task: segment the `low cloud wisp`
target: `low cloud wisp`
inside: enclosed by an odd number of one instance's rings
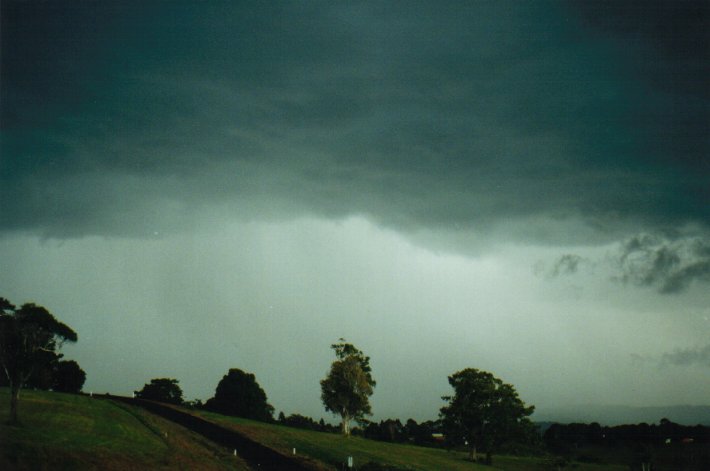
[[[632,237],[621,244],[615,259],[619,272],[617,278],[624,283],[629,283],[639,286],[653,287],[659,292],[665,294],[672,294],[684,291],[694,282],[703,283],[710,282],[710,241],[699,237],[685,237],[674,239],[670,239],[655,235],[643,234]]]

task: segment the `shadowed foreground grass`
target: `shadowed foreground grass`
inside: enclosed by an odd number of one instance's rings
[[[7,424],[9,417],[9,392],[7,388],[0,388],[0,469],[93,470],[164,469],[247,470],[245,463],[196,434],[138,408],[85,396],[46,392],[22,391],[19,410],[21,425],[11,426]]]

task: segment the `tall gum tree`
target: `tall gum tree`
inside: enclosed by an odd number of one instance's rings
[[[56,353],[66,341],[77,342],[77,334],[69,327],[59,321],[45,308],[31,303],[26,303],[18,309],[5,298],[0,298],[0,366],[7,379],[10,390],[10,423],[19,423],[18,410],[20,391],[34,372],[56,358]]]
[[[339,343],[331,345],[337,359],[333,362],[327,375],[321,382],[321,398],[326,410],[340,416],[342,433],[346,436],[350,436],[350,422],[371,414],[371,407],[369,400],[377,383],[373,379],[368,357],[361,351],[341,338]]]

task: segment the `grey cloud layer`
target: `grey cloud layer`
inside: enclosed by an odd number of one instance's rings
[[[49,236],[150,233],[154,227],[171,230],[188,224],[194,212],[216,204],[248,217],[309,212],[329,216],[365,214],[381,223],[400,228],[486,231],[511,221],[539,221],[533,238],[548,241],[558,220],[580,220],[593,232],[617,236],[633,224],[653,230],[691,222],[705,229],[710,219],[707,154],[708,96],[699,76],[707,38],[699,33],[690,9],[707,14],[699,2],[658,3],[657,18],[632,7],[622,11],[644,15],[644,26],[672,11],[673,35],[684,23],[698,40],[671,42],[675,54],[667,54],[650,26],[629,32],[617,8],[559,2],[397,3],[226,3],[78,4],[18,2],[3,2],[2,160],[0,164],[1,228],[35,231]],[[556,238],[580,237],[576,232]],[[671,73],[678,81],[662,80]]]

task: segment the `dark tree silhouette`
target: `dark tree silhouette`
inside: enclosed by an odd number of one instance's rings
[[[286,426],[295,428],[320,431],[322,428],[320,424],[313,419],[309,417],[298,414],[292,414],[287,417],[281,412],[278,418],[278,422]]]
[[[86,374],[74,360],[61,360],[63,354],[53,354],[47,353],[47,362],[36,369],[24,384],[24,389],[53,390],[58,392],[75,393],[79,393],[83,386],[86,378]],[[7,375],[0,373],[0,386],[8,386]]]
[[[399,419],[387,419],[379,422],[369,422],[364,429],[363,433],[366,438],[380,441],[393,442],[402,442],[407,440],[406,430]]]
[[[491,462],[493,449],[504,441],[525,434],[533,427],[528,417],[534,410],[533,406],[526,406],[519,397],[513,386],[504,383],[489,372],[468,368],[454,374],[448,378],[450,384],[454,389],[455,395],[442,397],[449,403],[440,410],[444,431],[448,440],[453,444],[467,443],[470,451],[470,459],[476,461],[479,447],[486,451],[486,462]]]
[[[141,391],[135,391],[135,397],[143,399],[179,405],[183,403],[183,393],[179,385],[179,381],[176,379],[162,378],[151,379],[150,384],[145,384]]]
[[[13,424],[18,422],[18,406],[20,391],[34,372],[44,367],[56,358],[56,352],[66,341],[77,342],[77,334],[68,326],[60,322],[43,307],[30,303],[24,304],[18,309],[5,298],[0,298],[0,365],[7,379],[10,390],[10,420]]]
[[[52,389],[55,391],[69,393],[78,393],[81,391],[86,379],[86,373],[82,370],[77,362],[72,360],[65,361],[64,360],[57,362],[53,371],[53,376]]]
[[[46,352],[46,362],[42,365],[37,367],[32,373],[23,386],[23,388],[28,389],[48,390],[52,389],[58,363],[63,356],[60,354]]]
[[[256,381],[254,374],[247,373],[239,369],[230,369],[217,386],[214,397],[205,402],[205,408],[222,414],[242,417],[257,420],[269,422],[273,420],[274,408],[268,403],[266,394]]]

